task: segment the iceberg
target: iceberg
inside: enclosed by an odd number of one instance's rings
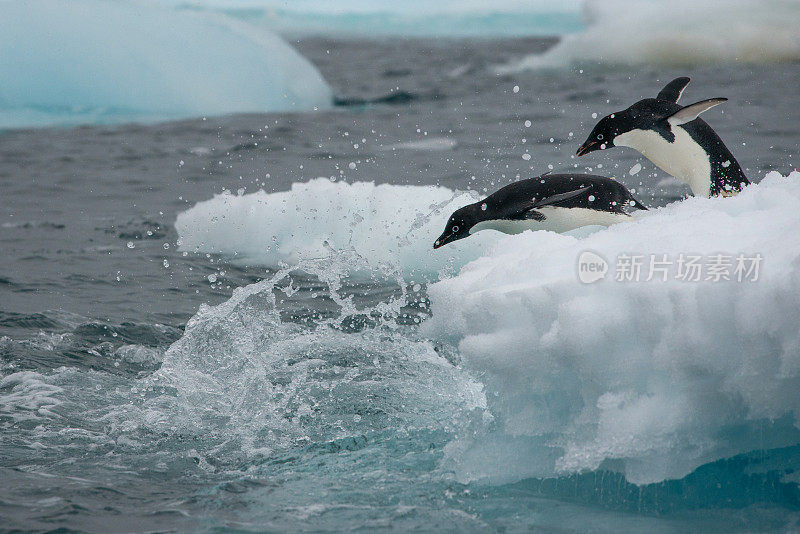
[[[0,20],[0,48],[8,52],[0,55],[0,128],[16,128],[56,124],[107,123],[163,120],[244,112],[305,111],[328,107],[332,104],[332,91],[315,67],[277,36],[266,30],[223,15],[164,8],[151,3],[137,2],[29,0],[24,2],[3,2]]]
[[[472,429],[449,447],[449,462],[460,479],[505,482],[531,477],[555,477],[603,469],[618,471],[636,485],[682,478],[701,465],[750,451],[798,445],[800,436],[800,172],[784,176],[772,171],[759,183],[730,198],[692,198],[650,211],[646,216],[581,237],[541,232],[502,237],[480,258],[464,266],[457,275],[428,286],[432,316],[421,325],[422,335],[439,343],[457,346],[463,368],[483,383],[492,420],[479,431]],[[607,262],[607,271],[590,283],[580,282],[580,257]],[[680,258],[702,257],[701,277],[680,277]],[[757,269],[735,270],[739,256],[758,260]],[[630,258],[641,257],[641,277],[631,277]],[[727,271],[721,269],[720,257],[727,259]]]
[[[643,0],[635,2],[620,0],[587,0],[583,6],[585,30],[564,36],[556,46],[543,54],[534,54],[496,68],[503,74],[529,69],[597,65],[640,65],[690,66],[726,62],[753,63],[775,63],[800,60],[800,38],[795,23],[800,19],[800,4],[789,0],[714,0],[699,2],[688,0],[665,2],[658,0]]]
[[[471,0],[446,0],[435,2],[424,0],[411,0],[401,3],[384,0],[356,0],[334,1],[302,0],[287,2],[280,0],[159,0],[172,6],[223,12],[277,31],[295,34],[357,35],[450,36],[488,36],[553,35],[578,31],[582,28],[580,17],[580,0],[505,0],[490,3]]]

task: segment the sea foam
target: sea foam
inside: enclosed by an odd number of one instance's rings
[[[464,368],[482,381],[494,422],[450,445],[449,462],[463,480],[485,479],[500,482],[528,477],[547,477],[605,468],[623,472],[632,483],[647,483],[682,477],[701,465],[739,453],[800,443],[800,213],[800,172],[785,177],[771,173],[733,198],[693,198],[651,211],[648,216],[579,238],[543,232],[501,237],[485,256],[466,265],[458,275],[428,287],[433,316],[422,325],[424,336],[458,346]],[[701,255],[706,263],[717,254],[763,258],[756,281],[752,275],[738,282],[730,267],[730,280],[714,281],[708,266],[700,281],[681,280],[674,264],[665,281],[659,271],[648,282],[650,258],[677,262],[681,255]],[[578,258],[588,250],[610,263],[606,278],[591,284],[578,281]],[[640,281],[616,281],[625,257],[641,256],[643,264]]]
[[[378,185],[368,182],[347,183],[318,178],[305,183],[295,183],[289,191],[268,194],[262,191],[246,195],[220,194],[178,215],[176,223],[181,250],[225,255],[243,263],[276,268],[285,264],[295,265],[303,260],[324,258],[344,253],[353,254],[360,259],[353,266],[353,271],[408,276],[430,280],[438,278],[440,272],[449,272],[478,257],[496,237],[495,232],[484,232],[434,251],[431,246],[443,230],[447,219],[454,210],[477,200],[475,193],[458,192],[442,187],[430,186]]]
[[[505,73],[528,69],[594,65],[598,63],[623,65],[652,64],[680,66],[726,62],[767,63],[797,60],[800,56],[800,35],[797,31],[797,22],[800,18],[800,3],[784,0],[711,0],[707,1],[679,0],[668,2],[645,0],[634,2],[619,0],[588,0],[583,5],[586,30],[565,36],[556,46],[543,54],[532,55],[498,67],[498,72]]]
[[[0,54],[0,129],[53,124],[99,123],[174,119],[234,113],[296,110],[305,111],[332,105],[332,91],[314,66],[274,34],[223,15],[162,8],[152,3],[128,2],[31,0],[24,2],[3,1],[0,5],[0,48],[8,53]]]

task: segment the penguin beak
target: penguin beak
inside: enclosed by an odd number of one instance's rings
[[[576,155],[580,157],[588,153],[599,149],[599,143],[596,141],[592,141],[588,140],[577,150]]]
[[[437,249],[453,241],[460,239],[460,237],[456,237],[456,234],[452,233],[445,233],[440,236],[433,244],[433,249]]]

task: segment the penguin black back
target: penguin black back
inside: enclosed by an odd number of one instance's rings
[[[465,238],[480,230],[491,229],[510,234],[531,230],[566,231],[588,225],[609,225],[626,220],[629,216],[623,209],[628,206],[646,210],[622,184],[610,178],[595,175],[577,174],[554,174],[518,181],[505,186],[482,200],[458,209],[450,216],[444,231],[434,244],[435,249],[448,243]]]
[[[643,205],[636,200],[625,186],[613,179],[598,175],[578,174],[550,174],[534,178],[517,181],[505,186],[487,197],[481,202],[486,204],[488,210],[499,213],[513,211],[521,199],[545,199],[579,190],[585,190],[585,194],[581,194],[551,203],[553,207],[590,209],[615,213],[624,213],[623,208],[629,206],[646,209]]]

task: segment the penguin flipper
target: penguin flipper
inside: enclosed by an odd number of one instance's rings
[[[572,199],[584,194],[592,188],[591,183],[590,185],[574,190],[545,197],[539,200],[535,199],[518,204],[517,206],[507,218],[514,220],[531,220],[542,221],[546,220],[546,216],[536,209],[538,208],[552,205]]]
[[[534,220],[540,222],[546,220],[546,216],[539,211],[536,210],[531,207],[531,203],[526,203],[526,205],[518,210],[514,213],[510,214],[507,218],[510,220]]]
[[[591,183],[590,185],[575,190],[557,194],[537,200],[534,200],[532,207],[535,208],[551,205],[577,197],[588,192],[592,187]]]
[[[689,105],[683,108],[666,118],[667,122],[673,126],[678,126],[690,122],[698,117],[702,113],[707,110],[728,100],[727,98],[712,98]]]
[[[534,220],[540,222],[546,220],[546,216],[540,212],[536,210],[531,209],[525,213],[525,219]]]
[[[677,103],[683,92],[690,82],[690,77],[679,77],[668,83],[658,94],[656,99]]]

